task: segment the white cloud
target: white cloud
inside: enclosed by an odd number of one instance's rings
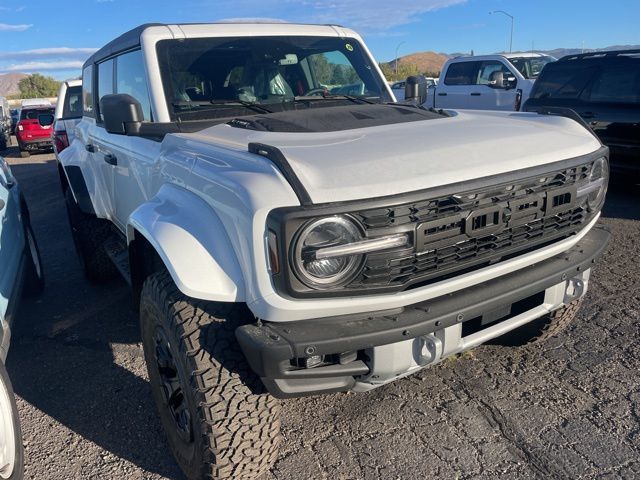
[[[467,0],[423,0],[419,1],[411,0],[354,0],[346,1],[324,0],[308,0],[302,3],[309,7],[312,18],[317,22],[326,23],[337,23],[368,31],[388,30],[395,27],[412,23],[417,20],[417,16],[432,11],[464,3]]]
[[[84,61],[53,61],[51,62],[27,62],[19,64],[12,64],[4,67],[0,67],[0,71],[9,72],[33,72],[57,70],[78,70],[82,68]]]
[[[30,24],[10,24],[0,23],[0,32],[15,32],[24,31],[32,27],[34,25]]]
[[[412,23],[419,20],[419,16],[428,12],[465,3],[469,0],[262,0],[258,2],[247,2],[236,0],[216,0],[216,11],[233,12],[234,16],[243,17],[280,17],[292,22],[338,24],[354,28],[367,33],[389,31],[396,27]],[[198,3],[203,9],[211,8],[211,2],[202,0]]]
[[[60,58],[77,58],[88,57],[96,51],[96,48],[80,48],[58,47],[49,47],[51,48],[46,48],[8,52],[0,52],[0,59],[30,59],[51,57]]]

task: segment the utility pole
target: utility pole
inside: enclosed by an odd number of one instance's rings
[[[513,34],[514,24],[514,17],[510,14],[502,10],[496,10],[488,13],[492,14],[499,13],[503,14],[511,19],[511,27],[510,36],[509,53],[513,52],[512,51]]]
[[[398,53],[400,46],[407,42],[403,41],[396,46],[395,53],[395,75],[399,74],[398,73]]]

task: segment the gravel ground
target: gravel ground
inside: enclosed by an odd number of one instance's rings
[[[577,320],[567,331],[541,346],[516,349],[487,346],[367,394],[340,394],[285,402],[283,421],[284,445],[268,480],[281,479],[549,478],[640,478],[640,326],[640,288],[636,278],[640,269],[640,189],[616,189],[609,193],[603,221],[614,234],[607,254],[596,268],[585,304]],[[28,201],[47,276],[47,289],[40,299],[22,304],[7,365],[17,393],[26,449],[27,479],[183,479],[171,456],[153,404],[147,380],[136,317],[123,281],[100,287],[89,285],[84,279],[73,249],[52,154],[19,159],[15,148],[6,153]]]

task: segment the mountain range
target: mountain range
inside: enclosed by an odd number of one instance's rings
[[[21,73],[9,73],[7,74],[0,74],[0,96],[6,96],[13,95],[19,93],[18,84],[21,79],[27,77],[27,74]]]

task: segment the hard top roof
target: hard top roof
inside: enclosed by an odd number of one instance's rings
[[[313,24],[295,23],[271,21],[272,22],[262,21],[249,21],[235,20],[231,22],[207,22],[174,24],[152,23],[143,24],[128,31],[111,41],[101,48],[84,62],[83,69],[93,63],[97,63],[104,59],[121,52],[135,48],[140,46],[140,39],[143,32],[150,27],[161,26],[168,27],[171,25],[183,26],[188,25],[225,25],[236,24],[240,25],[255,24],[271,24],[281,26],[286,26],[307,25],[339,27],[339,25],[331,24],[323,24],[325,25]]]
[[[609,59],[614,58],[627,58],[630,56],[635,58],[640,56],[640,49],[630,49],[628,50],[602,51],[591,52],[564,56],[559,60],[562,62],[585,59],[586,60],[600,60],[605,58]]]

